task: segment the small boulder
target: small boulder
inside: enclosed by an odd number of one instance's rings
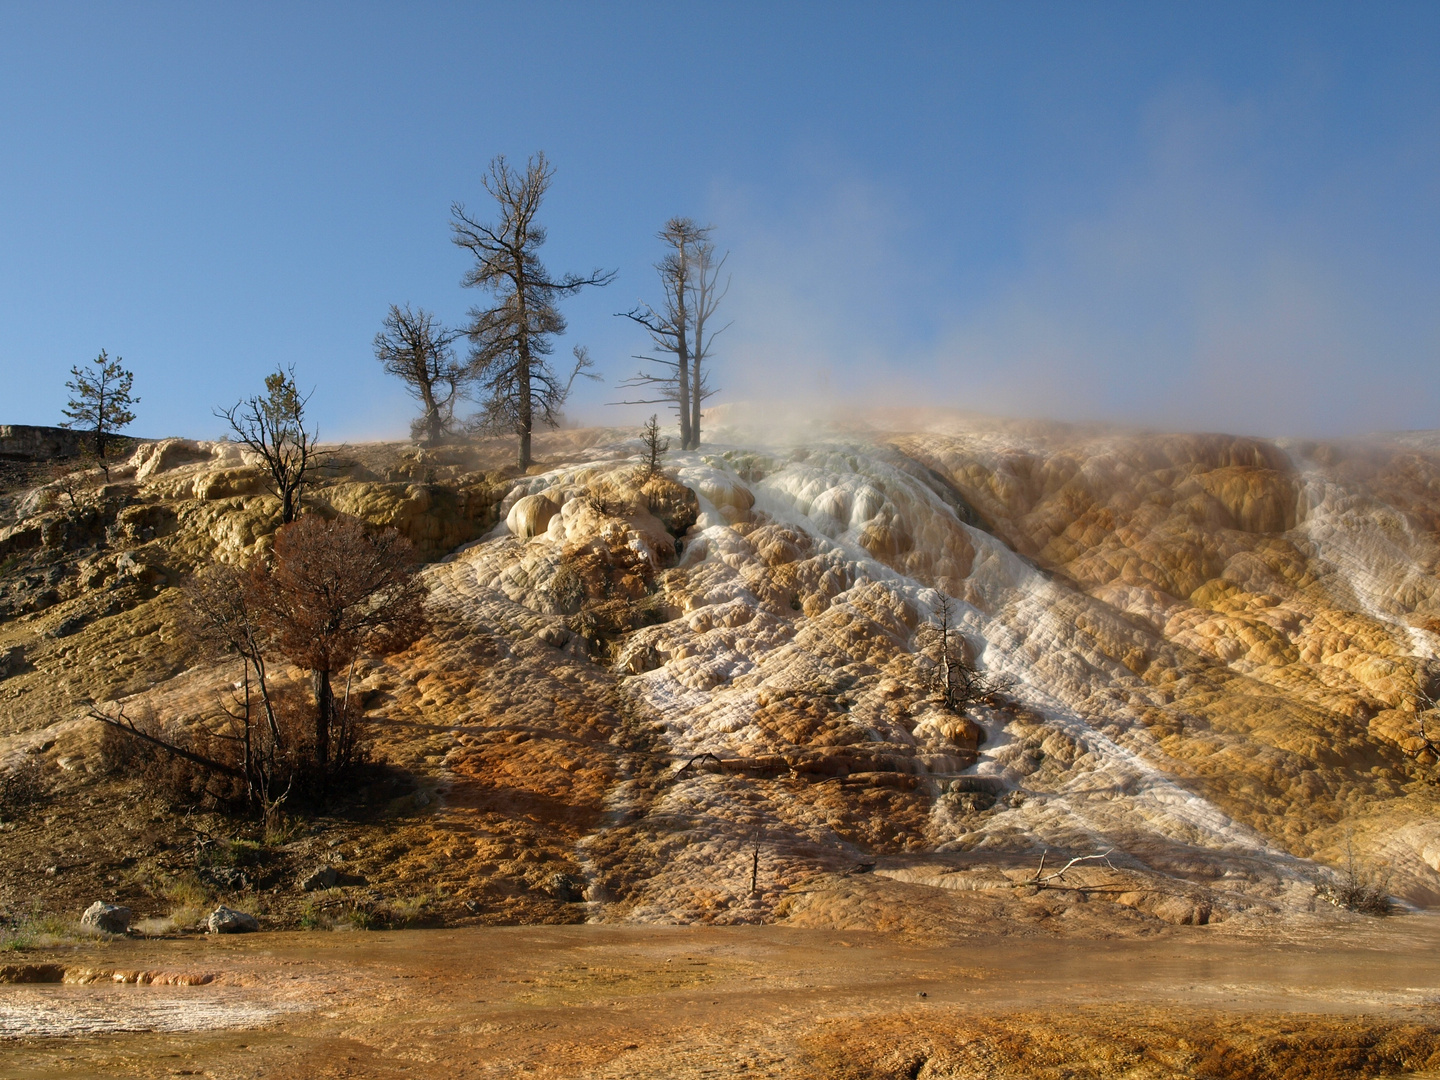
[[[303,876],[298,883],[301,890],[308,892],[332,888],[336,885],[338,878],[338,871],[332,866],[320,866]]]
[[[0,650],[0,680],[19,674],[29,669],[23,646],[16,646],[6,649]]]
[[[244,872],[237,867],[206,867],[199,872],[199,877],[204,881],[223,889],[234,891],[242,891],[249,888],[250,883]]]
[[[128,929],[132,916],[132,911],[127,907],[96,901],[81,915],[81,926],[112,934],[124,934]]]
[[[207,921],[209,933],[220,934],[254,932],[259,930],[259,922],[254,916],[221,905],[210,914]]]
[[[57,639],[71,636],[84,628],[89,623],[89,612],[81,612],[65,617],[52,630],[50,636]]]
[[[516,501],[507,515],[506,524],[511,534],[520,539],[527,539],[545,533],[551,520],[560,510],[553,500],[542,494],[526,495]]]
[[[553,898],[564,903],[574,903],[583,901],[584,881],[574,876],[563,873],[555,873],[547,881],[545,891]]]

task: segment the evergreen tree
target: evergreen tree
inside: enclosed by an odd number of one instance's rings
[[[133,373],[123,368],[120,356],[111,360],[103,349],[94,360],[95,370],[91,373],[78,366],[70,368],[73,380],[64,384],[73,394],[63,412],[69,419],[61,425],[67,428],[87,430],[93,433],[95,455],[108,475],[105,454],[108,439],[136,418],[130,407],[141,400],[132,395]]]

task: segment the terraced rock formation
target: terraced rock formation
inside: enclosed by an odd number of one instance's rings
[[[1311,908],[1336,867],[1416,905],[1440,903],[1440,838],[1435,763],[1420,739],[1439,680],[1440,446],[1427,434],[1349,444],[1287,443],[1219,435],[1158,435],[936,416],[814,430],[790,441],[713,423],[714,445],[668,458],[665,477],[641,477],[638,441],[618,431],[558,432],[536,441],[541,464],[522,477],[505,471],[502,442],[424,452],[398,445],[339,448],[310,505],[402,530],[425,557],[433,631],[406,651],[356,668],[381,768],[329,817],[253,843],[238,877],[210,864],[246,827],[208,816],[197,840],[175,841],[172,811],[101,766],[87,698],[179,718],[205,717],[238,670],[198,654],[177,628],[177,583],[204,561],[264,558],[278,509],[236,447],[171,440],[145,445],[105,483],[11,490],[0,540],[0,757],[6,770],[41,761],[50,795],[5,825],[0,905],[61,908],[102,895],[162,915],[196,893],[246,901],[274,924],[386,913],[391,920],[745,922],[963,933],[965,925],[1124,927],[1265,920]],[[1014,683],[1006,698],[956,716],[929,690],[917,654],[920,631],[949,596],[975,664]],[[323,896],[298,891],[293,879],[323,859],[344,872]]]

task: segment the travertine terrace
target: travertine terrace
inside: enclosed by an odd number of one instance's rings
[[[1169,924],[1247,925],[1313,911],[1316,883],[1350,859],[1413,906],[1440,901],[1440,830],[1429,762],[1415,759],[1418,691],[1431,690],[1439,619],[1440,446],[1428,435],[1321,444],[1009,423],[937,414],[795,428],[714,415],[702,451],[669,454],[665,478],[640,485],[633,432],[561,431],[536,442],[541,464],[522,477],[504,471],[508,445],[340,447],[312,505],[402,529],[427,559],[433,631],[409,650],[356,669],[385,773],[350,810],[302,829],[267,852],[229,892],[169,833],[168,812],[99,767],[85,698],[170,717],[202,717],[236,675],[233,665],[199,657],[175,629],[178,582],[205,559],[243,561],[263,554],[276,523],[275,506],[236,447],[171,440],[141,445],[129,465],[73,499],[31,477],[5,494],[0,752],[7,768],[38,757],[52,789],[47,806],[6,826],[2,905],[61,909],[104,892],[163,919],[177,884],[246,901],[277,927],[302,918],[292,872],[323,858],[346,870],[322,904],[388,906],[440,922],[767,923],[949,934],[1060,925],[1140,931]],[[916,633],[949,594],[976,662],[1015,681],[1008,700],[957,718],[934,702],[916,673]],[[1037,890],[1036,869],[1104,852]]]

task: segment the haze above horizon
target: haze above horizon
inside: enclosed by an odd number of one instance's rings
[[[606,383],[578,386],[569,413],[580,422],[632,423],[646,410],[608,406],[646,343],[635,325],[613,314],[656,296],[657,228],[677,213],[712,223],[733,277],[713,367],[723,400],[944,406],[999,414],[1269,434],[1325,435],[1440,425],[1440,85],[1440,8],[1432,4],[1098,5],[648,5],[188,6],[12,3],[0,8],[0,423],[58,423],[69,369],[106,349],[136,373],[137,433],[215,437],[223,427],[211,410],[258,391],[268,370],[294,364],[325,438],[402,437],[414,405],[374,359],[370,344],[390,302],[425,305],[453,324],[480,298],[459,286],[467,258],[449,242],[450,203],[489,216],[481,173],[497,152],[517,163],[543,149],[558,171],[542,213],[552,271],[618,269],[617,281],[564,304],[570,328],[555,354],[586,344]]]

